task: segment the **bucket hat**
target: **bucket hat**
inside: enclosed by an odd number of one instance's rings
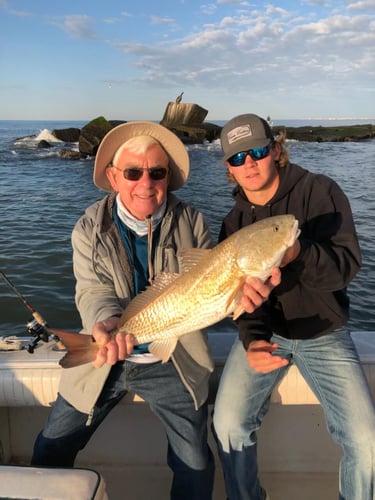
[[[112,191],[112,188],[107,178],[106,169],[111,162],[116,152],[125,142],[134,137],[139,136],[151,136],[159,142],[167,154],[169,161],[170,175],[168,187],[169,190],[176,190],[182,187],[188,178],[190,166],[189,156],[186,147],[176,135],[165,127],[157,123],[146,121],[138,121],[134,122],[128,122],[117,126],[112,129],[105,135],[100,144],[95,159],[93,178],[95,185],[106,191]]]

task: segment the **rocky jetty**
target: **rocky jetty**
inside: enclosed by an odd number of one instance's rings
[[[60,129],[56,129],[52,130],[52,135],[53,135],[58,139],[64,142],[78,142],[80,135],[81,131],[79,128],[75,128],[71,127],[71,128]]]
[[[206,141],[212,142],[220,136],[221,127],[215,124],[204,122],[206,116],[208,111],[196,104],[190,104],[171,102],[167,106],[163,118],[160,123],[173,132],[185,143],[192,144],[202,143]],[[52,133],[55,137],[65,142],[78,142],[78,151],[64,148],[60,151],[60,156],[64,158],[79,159],[95,156],[100,143],[106,133],[114,127],[127,121],[111,120],[107,120],[104,116],[99,116],[88,123],[81,129],[77,129],[69,128],[65,129],[53,130]]]
[[[185,144],[198,144],[207,141],[211,142],[219,138],[222,127],[205,121],[208,111],[197,104],[191,103],[182,103],[180,98],[174,102],[169,102],[160,123],[176,134]],[[288,127],[281,125],[272,127],[274,134],[277,135],[281,133],[286,134],[287,139],[310,142],[336,142],[368,140],[375,138],[375,125],[371,124],[363,125],[337,126],[328,127],[318,126]],[[101,141],[108,131],[114,127],[127,121],[109,120],[101,116],[92,120],[80,129],[72,128],[53,130],[52,134],[57,138],[67,143],[71,142],[78,143],[78,150],[62,149],[60,153],[60,157],[75,159],[94,157]],[[45,143],[39,147],[48,147]]]
[[[191,144],[202,143],[206,141],[211,142],[219,138],[222,127],[215,124],[204,121],[209,111],[196,104],[192,103],[182,103],[177,101],[168,103],[163,117],[160,124],[172,131],[185,143]]]
[[[64,158],[79,159],[86,158],[90,156],[95,156],[98,148],[101,141],[108,131],[119,123],[113,124],[102,117],[97,117],[80,129],[71,128],[63,129],[55,129],[50,133],[64,142],[78,142],[78,151],[66,149],[61,149],[60,156]]]
[[[287,139],[309,142],[352,142],[375,138],[375,125],[371,124],[362,124],[360,125],[336,126],[328,127],[318,126],[314,127],[310,126],[296,127],[274,126],[272,128],[274,135],[278,135],[280,132],[286,134]]]

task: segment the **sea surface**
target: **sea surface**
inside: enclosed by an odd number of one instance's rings
[[[31,307],[42,315],[51,327],[79,331],[80,320],[74,304],[74,281],[72,270],[70,235],[76,221],[88,206],[105,194],[93,185],[93,160],[67,160],[59,157],[59,149],[79,146],[58,142],[50,135],[53,129],[84,126],[87,122],[39,121],[0,121],[0,196],[1,218],[0,247],[0,269],[11,281]],[[291,160],[314,172],[325,173],[337,181],[350,199],[363,255],[363,267],[349,287],[351,302],[351,315],[350,324],[353,330],[375,330],[375,248],[373,243],[375,235],[375,139],[352,143],[319,143],[289,142]],[[227,183],[219,142],[188,146],[191,162],[191,172],[187,184],[176,193],[205,214],[213,234],[217,238],[222,218],[232,206],[231,192],[233,185]],[[31,315],[20,297],[0,278],[0,336],[23,334]],[[298,126],[307,125],[333,126],[337,124],[369,123],[363,120],[345,121],[279,120],[274,125]],[[54,142],[51,149],[40,149],[36,146],[41,139]],[[221,126],[226,122],[215,122]]]

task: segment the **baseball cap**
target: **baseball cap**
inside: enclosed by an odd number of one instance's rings
[[[225,161],[232,156],[239,152],[266,146],[271,143],[274,139],[271,129],[266,120],[254,114],[243,114],[235,117],[225,124],[220,135],[221,144],[224,154],[223,160]]]
[[[165,127],[159,124],[147,121],[137,121],[124,123],[113,128],[105,135],[100,144],[97,152],[95,160],[93,177],[95,185],[107,191],[113,191],[106,175],[106,169],[111,162],[117,150],[128,140],[137,136],[150,136],[157,140],[166,152],[169,160],[170,175],[168,187],[169,190],[176,190],[182,187],[188,178],[190,166],[189,156],[186,147],[179,138],[175,134]]]

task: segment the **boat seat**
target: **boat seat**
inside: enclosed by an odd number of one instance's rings
[[[62,368],[57,364],[63,353],[54,350],[54,343],[40,343],[32,355],[25,350],[16,351],[12,353],[8,351],[0,352],[0,406],[11,407],[40,406],[51,406],[56,399]],[[274,391],[271,399],[272,403],[277,403],[285,405],[297,405],[319,404],[319,402],[299,372],[296,366],[292,365],[279,385]],[[210,384],[209,403],[214,403],[221,374],[228,354],[236,336],[234,331],[219,332],[209,333],[208,337],[213,358],[215,362],[215,369],[211,377]],[[371,389],[375,396],[375,331],[368,332],[353,332],[352,335]],[[142,398],[130,392],[119,404],[125,404],[143,402]]]
[[[292,364],[287,373],[273,392],[271,398],[271,402],[286,405],[319,405],[320,403],[301,374],[296,366]],[[361,361],[362,366],[374,397],[375,399],[375,331],[365,331],[356,332],[352,331],[352,337]],[[215,360],[215,371],[211,380],[210,394],[209,399],[213,405],[220,377],[227,357],[236,335],[235,333],[219,332],[214,334],[210,340],[211,351]]]
[[[72,469],[22,466],[4,465],[0,465],[0,499],[45,500],[108,500],[105,483],[101,475],[97,472],[91,469],[78,468]]]

